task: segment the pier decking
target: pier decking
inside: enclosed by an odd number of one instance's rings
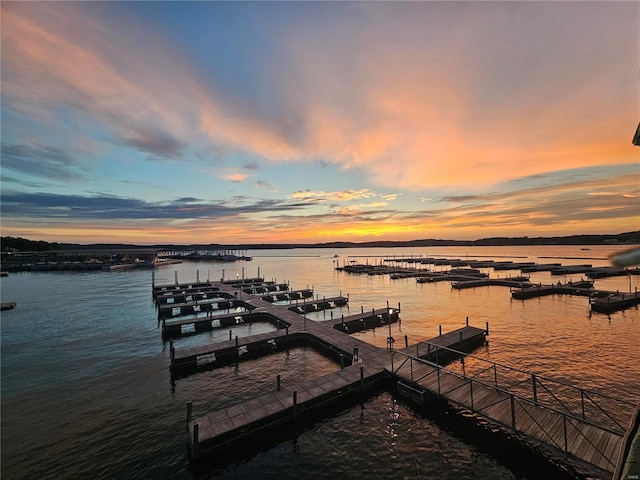
[[[331,329],[319,328],[309,335],[321,343],[330,344],[352,363],[338,371],[296,385],[293,391],[279,391],[193,419],[191,417],[191,406],[188,410],[187,428],[189,433],[190,452],[193,458],[203,458],[240,441],[246,437],[276,426],[291,422],[312,409],[338,402],[346,396],[367,391],[382,381],[389,378],[386,366],[389,357],[386,351],[361,341],[349,337]],[[461,336],[469,341],[484,341],[484,330],[472,327],[464,327],[449,334],[432,339],[446,345],[457,345]],[[261,340],[274,339],[279,335],[260,335]]]
[[[609,472],[614,471],[624,432],[623,426],[603,428],[585,418],[583,405],[582,415],[564,411],[559,407],[548,406],[538,399],[536,387],[544,391],[533,376],[533,398],[529,398],[498,385],[497,376],[495,384],[453,371],[435,363],[409,355],[403,352],[397,352],[392,355],[390,370],[399,378],[398,387],[400,392],[418,402],[424,403],[428,395],[438,396],[519,433],[532,437]]]
[[[285,391],[280,390],[221,410],[193,415],[194,407],[190,402],[187,411],[188,448],[192,459],[200,459],[222,451],[238,442],[277,427],[320,415],[325,407],[360,398],[383,385],[388,389],[391,384],[402,395],[423,404],[436,397],[463,408],[525,438],[541,442],[607,472],[613,472],[624,432],[624,420],[618,419],[594,399],[601,394],[561,384],[580,393],[577,402],[553,391],[554,381],[511,368],[526,378],[515,381],[500,381],[496,362],[476,373],[465,372],[463,360],[461,373],[449,361],[467,354],[484,341],[489,329],[467,326],[409,346],[406,335],[404,348],[395,350],[391,324],[399,319],[400,308],[361,309],[359,314],[322,321],[310,321],[290,304],[277,304],[243,292],[246,283],[230,284],[215,282],[220,294],[226,293],[245,306],[246,312],[217,317],[221,326],[224,321],[230,326],[247,320],[273,322],[276,331],[241,338],[229,336],[229,340],[208,345],[180,348],[170,347],[172,378],[178,378],[205,369],[214,368],[299,345],[312,345],[339,360],[340,371],[299,383]],[[387,349],[374,346],[347,334],[362,328],[374,328],[389,325]],[[335,306],[347,297],[339,296],[308,302],[300,302],[296,305]],[[198,326],[194,323],[196,331],[214,328],[210,316],[196,319],[208,323]],[[197,320],[191,319],[164,323],[174,328]],[[483,375],[487,372],[494,374],[488,381]],[[529,394],[523,385],[532,385]],[[611,397],[603,404],[616,401]]]

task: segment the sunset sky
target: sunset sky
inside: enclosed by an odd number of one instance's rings
[[[2,234],[49,241],[85,243],[259,243],[481,238],[495,236],[541,236],[623,232],[640,229],[640,148],[631,144],[640,116],[640,2],[128,2],[20,3],[1,1],[1,192]]]

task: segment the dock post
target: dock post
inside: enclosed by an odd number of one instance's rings
[[[516,424],[515,405],[515,401],[514,396],[515,395],[511,394],[510,399],[511,406],[512,428],[514,431],[516,428]]]
[[[442,325],[439,325],[439,336],[442,336]]]
[[[405,340],[405,348],[409,347],[408,346],[408,335],[406,335],[404,336]]]
[[[399,301],[398,304],[398,313],[401,313],[401,305]]]
[[[294,390],[293,393],[293,416],[296,417],[297,415],[297,390]]]
[[[365,313],[364,312],[364,308],[361,304],[361,314]]]
[[[534,403],[536,406],[538,405],[537,398],[536,376],[535,374],[534,374],[531,375],[532,379],[532,387],[533,399]]]
[[[173,343],[173,341],[170,341],[170,354],[171,364],[175,363],[174,362],[175,356],[175,351]]]
[[[177,270],[173,273],[175,273],[175,285],[177,288],[178,284],[178,274]]]
[[[192,442],[194,447],[197,446],[198,442],[199,432],[199,425],[198,423],[194,423],[193,428],[193,440]]]
[[[333,322],[333,312],[331,309],[330,314],[331,319]]]
[[[341,322],[344,326],[344,314],[342,314],[341,317]]]
[[[190,402],[187,402],[187,431],[191,420],[192,416],[192,401],[188,401]]]
[[[199,269],[197,269],[196,272],[196,283],[199,283]]]
[[[278,393],[280,390],[281,392],[281,376],[279,373],[276,378],[276,383]]]
[[[354,345],[353,350],[353,362],[358,362],[359,358],[359,353],[358,346],[356,345]]]
[[[229,341],[233,340],[232,339],[232,329],[230,329],[229,332]]]
[[[489,323],[487,320],[486,325],[486,336],[489,336]]]
[[[242,268],[242,278],[244,281],[245,277],[245,270],[243,266]]]
[[[466,320],[466,326],[469,326],[469,318],[467,315]]]
[[[239,339],[237,335],[235,337],[235,345],[237,349],[239,345]]]
[[[362,366],[360,366],[360,377],[361,389],[364,390],[364,367]]]

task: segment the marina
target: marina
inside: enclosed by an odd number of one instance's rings
[[[132,467],[143,477],[204,478],[259,478],[267,465],[278,465],[277,476],[287,480],[324,472],[345,478],[353,471],[377,472],[371,478],[428,478],[427,471],[439,478],[610,478],[619,457],[627,458],[632,436],[627,428],[638,401],[636,357],[638,309],[633,307],[591,317],[586,297],[569,294],[545,295],[534,300],[513,301],[508,285],[453,288],[449,281],[417,282],[417,276],[391,279],[389,275],[351,275],[335,269],[336,259],[320,250],[307,250],[288,256],[289,252],[249,252],[263,270],[291,280],[276,285],[313,287],[310,297],[298,299],[298,305],[341,297],[350,299],[345,305],[294,313],[295,299],[263,300],[274,287],[261,277],[243,279],[246,268],[224,266],[224,275],[213,264],[183,263],[167,270],[81,273],[20,273],[3,279],[3,294],[21,306],[3,313],[3,413],[3,435],[15,440],[3,443],[3,478],[68,478],[86,474],[98,478],[127,476]],[[187,406],[191,401],[191,421],[241,410],[250,417],[257,402],[275,410],[275,395],[281,405],[280,427],[254,430],[250,422],[240,444],[218,436],[220,444],[185,468],[186,442],[193,433],[185,430]],[[253,309],[189,313],[166,319],[165,323],[185,321],[178,336],[163,337],[158,312],[164,301],[187,307],[215,299],[249,302]],[[500,258],[524,261],[540,256],[577,257],[569,248],[543,249],[482,249],[469,252],[469,258]],[[491,335],[470,347],[451,338],[438,347],[438,340],[465,328],[465,316],[471,326],[490,323]],[[622,294],[637,287],[636,275],[597,278],[595,290]],[[490,276],[473,280],[526,281],[517,274],[505,277],[488,266],[475,267]],[[531,285],[558,285],[549,271],[526,274]],[[358,249],[349,252],[377,265],[388,251]],[[195,354],[195,366],[171,368],[172,350],[180,360]],[[35,425],[39,425],[43,435],[27,442],[20,432]],[[590,397],[620,424],[614,426],[598,416]],[[438,251],[446,258],[465,260],[465,249]],[[225,314],[227,320],[214,319],[200,330],[191,322]],[[332,383],[338,388],[325,396],[309,394]],[[398,315],[384,319],[387,298]],[[158,288],[157,302],[149,294],[150,276]],[[193,280],[196,268],[206,271],[207,281]],[[289,418],[296,389],[297,419]],[[378,354],[379,377],[369,369]],[[608,258],[608,251],[593,251],[594,257]],[[447,387],[438,394],[437,375]],[[372,451],[386,456],[381,466]],[[43,293],[36,298],[25,293],[35,290]],[[266,293],[253,293],[263,282]],[[548,389],[564,403],[554,403]],[[209,438],[204,427],[197,438]],[[338,330],[345,320],[349,333]],[[224,285],[208,278],[225,278]],[[365,384],[360,384],[360,366]]]
[[[295,384],[293,391],[281,392],[279,379],[276,391],[224,409],[193,417],[193,403],[187,404],[187,425],[189,453],[193,461],[219,454],[241,442],[305,418],[322,418],[322,410],[337,403],[359,398],[383,385],[420,404],[429,404],[429,399],[438,398],[462,407],[520,435],[527,441],[533,438],[606,472],[614,472],[630,416],[616,419],[616,413],[633,411],[635,404],[604,396],[591,392],[561,382],[562,387],[579,392],[581,407],[573,411],[572,400],[552,391],[558,382],[508,367],[500,366],[530,378],[531,392],[518,388],[522,381],[509,386],[498,380],[498,364],[493,362],[478,373],[492,370],[493,378],[489,380],[447,368],[447,364],[458,357],[463,362],[468,353],[485,341],[490,328],[480,329],[467,326],[418,343],[410,346],[406,336],[404,349],[396,349],[391,331],[392,318],[398,320],[401,311],[388,308],[367,312],[341,319],[341,323],[308,321],[298,315],[308,311],[279,305],[254,297],[244,304],[245,308],[271,320],[277,331],[232,339],[216,344],[176,350],[171,344],[171,371],[177,378],[205,368],[213,368],[300,345],[310,345],[328,352],[339,359],[340,371]],[[346,325],[361,324],[366,328],[366,319],[380,318],[378,326],[389,325],[386,350],[346,336],[352,330]],[[250,317],[227,316],[228,326],[245,321]],[[219,284],[215,287],[231,296],[230,286]],[[584,289],[592,283],[582,281],[571,288]],[[605,416],[587,416],[588,407]],[[614,401],[618,403],[611,414],[606,411]],[[546,290],[537,285],[536,290],[542,296]],[[211,328],[209,319],[207,326],[199,331]],[[326,307],[331,308],[330,302],[325,300]]]

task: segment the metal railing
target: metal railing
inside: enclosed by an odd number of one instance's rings
[[[459,364],[448,364],[448,370],[457,371],[468,377],[514,393],[530,400],[535,404],[557,409],[571,416],[619,434],[624,434],[632,412],[636,404],[614,396],[578,387],[566,382],[550,378],[446,347],[439,346],[429,342],[421,342],[416,347],[416,357],[431,355],[438,365],[439,351],[447,352],[450,358],[452,354],[460,357]]]
[[[542,440],[559,449],[577,456],[578,452],[571,448],[569,437],[574,431],[588,443],[606,462],[608,469],[615,469],[615,462],[593,440],[582,431],[579,424],[588,425],[622,436],[626,428],[615,419],[613,428],[610,423],[605,425],[586,415],[588,401],[604,413],[604,418],[612,419],[612,415],[605,410],[592,399],[597,396],[614,400],[612,397],[576,387],[566,383],[542,377],[517,369],[482,359],[491,365],[470,375],[409,354],[395,350],[391,355],[391,369],[393,373],[423,387],[451,401],[513,429]],[[577,413],[548,386],[557,384],[580,392],[581,411]],[[486,411],[490,408],[504,402],[509,402],[510,421],[501,420]],[[474,384],[476,392],[484,386],[496,391],[496,395],[491,402],[480,405],[477,396],[474,400]],[[562,428],[548,428],[541,422],[539,413],[546,412],[554,413],[562,422]],[[506,369],[528,377],[508,385],[502,384],[499,369]],[[444,392],[443,387],[443,377],[452,375],[463,381]],[[532,435],[523,430],[522,426],[525,422],[532,423],[538,427],[536,434]],[[467,387],[467,393],[462,400],[451,399],[452,393]],[[512,390],[526,383],[531,386],[528,394]],[[619,401],[629,408],[624,410],[632,412],[635,406],[632,402]],[[430,377],[435,379],[435,385],[431,387],[425,386]],[[492,378],[488,380],[479,376],[488,372]],[[553,399],[559,405],[553,406],[549,404],[548,399]],[[398,354],[403,358],[399,363],[395,358]],[[531,413],[531,405],[539,409]],[[400,374],[401,369],[409,370]],[[425,365],[432,368],[424,369]]]

